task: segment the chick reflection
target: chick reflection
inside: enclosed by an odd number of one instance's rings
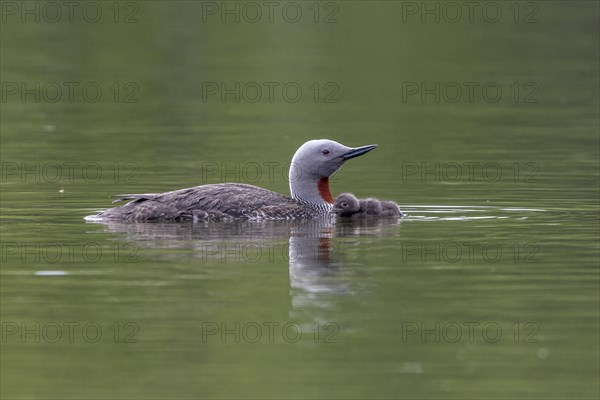
[[[397,235],[400,221],[396,219],[361,219],[341,220],[316,221],[293,227],[290,236],[290,278],[292,309],[289,317],[299,320],[323,322],[339,321],[339,315],[334,311],[343,297],[367,294],[370,287],[367,270],[352,262],[352,258],[360,255],[362,240],[341,239],[357,237]]]

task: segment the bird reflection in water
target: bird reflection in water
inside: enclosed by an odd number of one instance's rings
[[[153,257],[178,261],[190,256],[203,261],[256,263],[255,256],[258,250],[264,258],[257,262],[269,262],[288,261],[289,267],[291,305],[290,318],[314,322],[327,322],[337,317],[334,312],[340,299],[368,292],[368,270],[359,268],[360,264],[352,261],[364,248],[362,239],[374,236],[399,236],[400,219],[358,219],[336,220],[333,216],[329,218],[301,221],[242,221],[191,223],[135,223],[103,222],[104,232],[123,236],[122,240],[141,248],[192,250],[189,252],[165,252],[153,254]],[[364,274],[359,281],[355,278],[357,274]],[[259,249],[269,249],[270,254]],[[95,230],[89,233],[99,233]]]

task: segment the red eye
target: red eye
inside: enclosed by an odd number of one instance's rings
[[[329,150],[326,149],[322,151],[323,156],[324,155],[328,155],[329,154]]]

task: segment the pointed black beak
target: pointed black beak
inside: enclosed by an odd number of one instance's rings
[[[363,146],[356,148],[352,149],[342,156],[343,159],[346,160],[360,156],[372,150],[378,146],[379,145],[376,144],[372,145]]]

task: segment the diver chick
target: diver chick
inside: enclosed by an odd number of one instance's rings
[[[335,200],[333,206],[333,212],[340,217],[362,218],[377,217],[402,217],[399,207],[396,203],[389,201],[382,201],[373,198],[359,199],[351,193],[341,193]]]

